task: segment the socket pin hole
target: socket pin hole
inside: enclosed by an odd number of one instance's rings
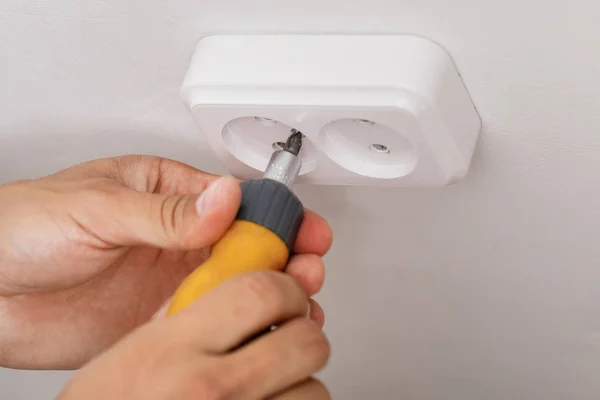
[[[370,120],[364,119],[357,119],[356,122],[362,125],[369,126],[371,126],[375,125],[375,122]]]
[[[254,120],[259,122],[266,126],[272,126],[276,124],[277,122],[274,120],[269,118],[257,116],[256,117],[255,115]]]
[[[390,152],[389,148],[386,146],[382,144],[374,143],[369,146],[369,149],[374,152],[384,154],[389,154]]]

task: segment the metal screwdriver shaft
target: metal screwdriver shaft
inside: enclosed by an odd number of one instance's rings
[[[303,134],[295,129],[292,129],[292,134],[288,137],[282,150],[278,150],[273,153],[265,171],[263,178],[271,179],[282,183],[291,189],[300,171],[302,164],[298,155],[302,145]]]

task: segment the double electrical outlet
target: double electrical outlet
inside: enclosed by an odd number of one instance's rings
[[[199,40],[181,89],[183,97],[211,147],[229,172],[238,178],[249,179],[261,176],[274,149],[278,148],[294,128],[305,135],[300,156],[303,164],[297,183],[381,186],[441,186],[457,181],[467,174],[481,125],[477,112],[449,54],[435,43],[423,38],[409,35],[212,35]]]

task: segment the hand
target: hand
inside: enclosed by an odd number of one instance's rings
[[[172,317],[154,320],[131,334],[84,367],[67,385],[58,400],[83,399],[182,399],[234,399],[325,400],[330,398],[325,386],[310,377],[324,366],[329,356],[329,345],[319,326],[305,317],[307,310],[307,293],[290,275],[277,272],[255,272],[233,278],[202,297],[187,309]],[[279,328],[256,338],[255,336],[275,323]]]
[[[16,368],[49,369],[69,369],[78,367],[113,344],[133,329],[149,321],[167,301],[184,278],[207,258],[210,246],[225,232],[235,218],[241,197],[239,181],[207,174],[175,161],[155,157],[126,156],[86,162],[41,179],[16,182],[0,187],[0,365]],[[332,234],[327,222],[308,210],[295,247],[295,254],[286,269],[311,296],[319,291],[324,279],[324,269],[321,258],[331,246]],[[311,300],[311,316],[318,324],[323,324],[323,311]]]

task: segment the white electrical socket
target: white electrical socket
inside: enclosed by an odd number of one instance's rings
[[[261,177],[275,146],[288,137],[292,128],[305,134],[300,155],[303,165],[297,182],[313,184],[383,186],[443,186],[463,178],[468,171],[481,125],[480,119],[450,55],[433,41],[410,35],[215,35],[204,37],[197,45],[181,89],[181,94],[211,147],[231,174],[242,179]]]

